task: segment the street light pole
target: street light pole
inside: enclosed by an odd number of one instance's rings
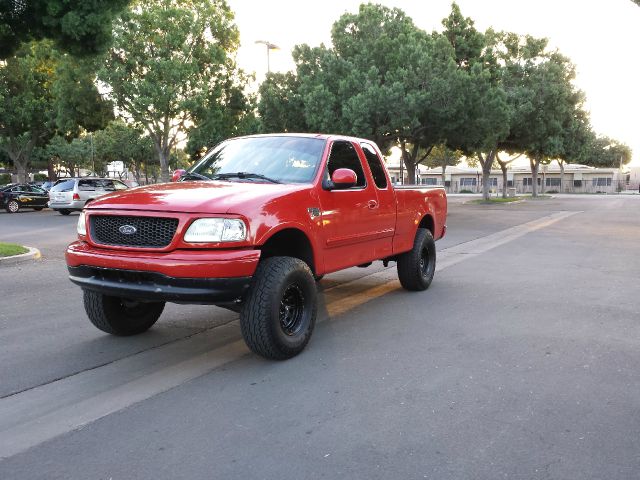
[[[270,50],[278,50],[279,48],[278,46],[268,41],[261,40],[257,40],[254,44],[262,44],[266,46],[267,56],[267,73],[270,73]]]

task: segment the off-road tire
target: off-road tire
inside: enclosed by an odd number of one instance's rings
[[[19,211],[20,207],[19,202],[16,200],[9,200],[7,203],[5,208],[8,213],[16,213]]]
[[[67,216],[70,215],[71,211],[66,209],[61,209],[57,211],[62,215],[63,215]]]
[[[144,332],[154,325],[160,316],[165,306],[165,302],[138,302],[110,296],[88,290],[84,290],[83,298],[85,310],[92,324],[104,332],[119,336],[130,336]]]
[[[414,246],[410,251],[400,255],[397,260],[397,269],[400,282],[403,288],[412,291],[419,291],[426,290],[430,286],[435,272],[436,262],[436,255],[435,242],[431,233],[428,229],[423,228],[419,228],[414,239]]]
[[[317,313],[317,291],[313,274],[306,263],[296,258],[279,256],[268,258],[260,262],[252,280],[251,289],[240,313],[240,324],[243,337],[248,347],[257,354],[269,359],[284,360],[299,354],[308,343],[315,325]]]

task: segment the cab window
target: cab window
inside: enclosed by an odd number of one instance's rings
[[[329,179],[338,168],[345,168],[353,170],[356,174],[357,180],[356,185],[352,188],[362,188],[366,186],[366,181],[363,169],[357,153],[352,143],[347,141],[335,141],[332,146],[328,161],[328,173]]]
[[[378,188],[383,189],[387,188],[387,181],[384,169],[381,162],[380,158],[375,150],[371,145],[366,143],[362,143],[361,146],[365,155],[367,162],[372,174],[375,183]]]

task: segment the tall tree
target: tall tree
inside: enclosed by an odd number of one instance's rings
[[[197,118],[195,114],[204,105],[211,107],[219,102],[226,89],[219,86],[237,73],[232,56],[238,46],[239,39],[232,13],[224,0],[139,0],[114,25],[114,44],[98,77],[108,85],[110,95],[122,115],[143,126],[153,141],[161,169],[162,181],[169,181],[169,158],[171,149],[182,139]]]
[[[457,4],[453,3],[450,15],[441,22],[445,29],[443,34],[455,51],[458,74],[462,80],[462,86],[459,90],[466,106],[459,118],[463,120],[446,141],[450,146],[461,149],[467,156],[477,158],[482,171],[483,198],[488,201],[490,192],[490,173],[500,145],[508,135],[512,112],[508,97],[500,81],[502,66],[492,54],[491,44],[495,38],[492,31],[482,34],[476,30],[472,19],[463,16]]]
[[[317,131],[334,131],[373,139],[385,152],[393,145],[399,145],[410,182],[415,182],[416,165],[425,160],[433,146],[446,140],[449,133],[460,125],[456,122],[465,106],[457,89],[461,85],[454,78],[456,67],[453,49],[443,37],[432,37],[416,27],[411,19],[400,9],[364,3],[355,14],[348,13],[341,16],[332,27],[333,48],[299,45],[294,50],[300,94],[303,102],[305,119],[309,129]]]
[[[0,58],[7,58],[15,53],[22,43],[34,40],[51,39],[63,51],[77,55],[90,55],[106,50],[111,40],[112,20],[128,4],[128,0],[0,0]]]
[[[32,154],[37,146],[44,145],[53,134],[55,129],[55,105],[51,86],[54,80],[55,61],[49,44],[33,43],[23,47],[17,55],[0,64],[0,148],[7,153],[17,171],[19,182],[26,182]]]

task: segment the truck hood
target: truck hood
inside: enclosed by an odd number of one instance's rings
[[[310,185],[290,184],[272,184],[248,182],[230,182],[215,181],[211,182],[180,182],[147,186],[109,194],[99,198],[89,204],[88,209],[101,209],[134,210],[192,213],[237,213],[241,214],[248,209],[253,209],[257,206],[263,205],[273,199],[301,190],[307,189]]]

